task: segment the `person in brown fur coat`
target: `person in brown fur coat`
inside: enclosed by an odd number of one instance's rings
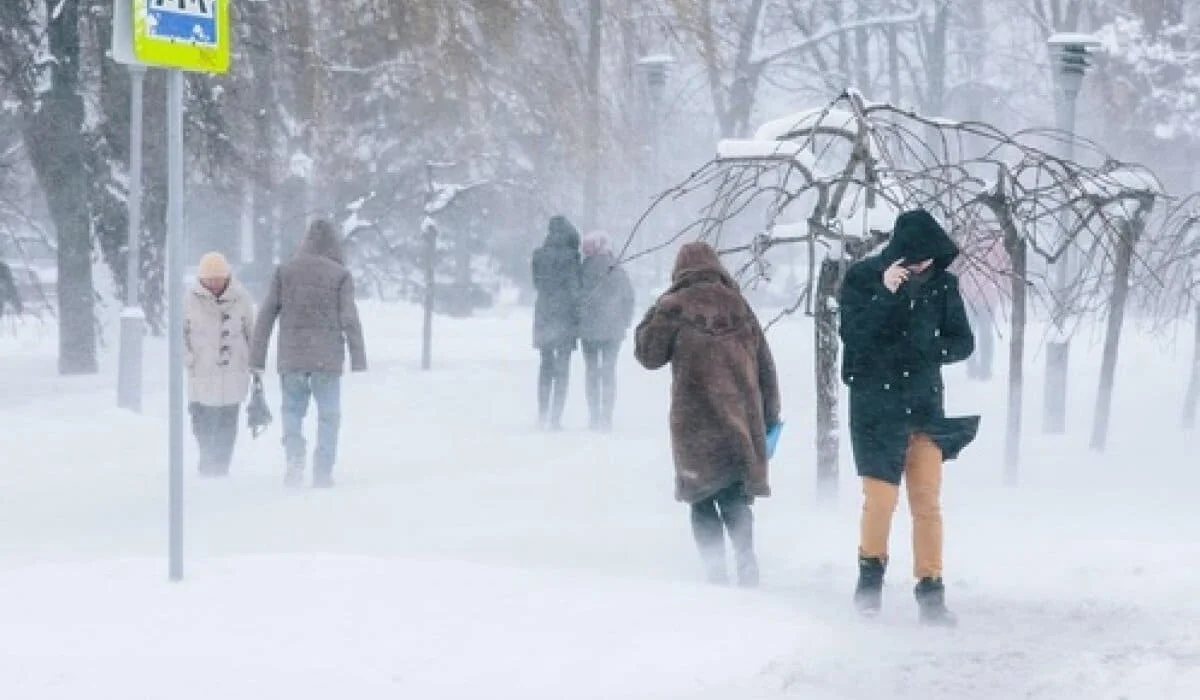
[[[753,519],[750,506],[755,497],[770,495],[765,431],[780,420],[780,396],[773,357],[759,322],[712,247],[701,242],[682,246],[675,265],[672,286],[648,312],[636,330],[636,359],[650,371],[672,364],[673,380],[670,423],[675,470],[677,500],[690,504],[693,533],[711,583],[727,583],[724,538],[727,530],[734,549],[739,586],[757,586],[759,574],[753,543]]]

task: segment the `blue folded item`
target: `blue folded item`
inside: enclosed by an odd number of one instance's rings
[[[782,421],[767,427],[766,434],[766,440],[767,458],[772,459],[776,451],[784,423]]]

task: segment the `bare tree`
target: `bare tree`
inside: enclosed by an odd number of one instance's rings
[[[1080,153],[1100,164],[1089,166],[1052,156],[1054,141],[1068,136],[1055,132],[1032,131],[1008,134],[980,122],[956,122],[922,116],[884,104],[871,104],[852,91],[823,108],[777,120],[760,127],[753,141],[723,141],[716,159],[659,200],[692,200],[700,214],[667,244],[691,237],[711,242],[725,255],[740,260],[736,277],[747,286],[769,279],[779,248],[801,245],[807,252],[808,280],[804,293],[783,315],[804,308],[815,320],[817,411],[817,475],[822,494],[836,489],[838,444],[836,294],[846,267],[870,253],[889,237],[892,220],[903,209],[921,207],[931,211],[947,225],[966,255],[964,275],[981,275],[994,286],[1008,278],[1012,312],[1008,479],[1015,482],[1022,408],[1024,351],[1030,291],[1047,311],[1057,300],[1080,316],[1112,297],[1099,291],[1105,267],[1097,261],[1116,257],[1136,243],[1135,233],[1118,222],[1110,208],[1115,202],[1138,201],[1147,194],[1146,178],[1129,178],[1134,168],[1113,163],[1093,144],[1080,141]],[[1029,252],[1048,264],[1074,248],[1088,264],[1079,265],[1071,299],[1053,300],[1044,277],[1029,270]],[[986,261],[971,259],[973,248],[999,237],[1012,261],[1008,270],[991,269]],[[648,253],[634,249],[635,229],[623,255],[627,259]],[[1077,224],[1064,230],[1060,225],[1064,212],[1071,212]],[[1119,329],[1121,299],[1114,319]]]
[[[25,141],[29,155],[48,200],[55,226],[58,261],[57,295],[60,315],[59,370],[62,374],[84,374],[97,372],[97,340],[91,258],[92,248],[84,131],[85,112],[80,79],[81,62],[80,5],[52,0],[13,0],[0,4],[0,67],[6,87],[19,103]]]

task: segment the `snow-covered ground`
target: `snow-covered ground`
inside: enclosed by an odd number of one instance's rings
[[[946,471],[948,599],[963,621],[957,631],[926,630],[914,623],[906,512],[897,517],[885,615],[869,623],[850,611],[858,500],[847,454],[839,502],[819,507],[813,497],[811,327],[799,318],[771,331],[782,377],[788,430],[772,468],[776,496],[756,504],[764,586],[753,593],[702,585],[683,506],[673,502],[666,425],[667,373],[647,374],[624,357],[617,433],[610,437],[586,433],[579,359],[565,434],[545,435],[533,430],[536,359],[524,310],[503,310],[469,321],[438,320],[434,372],[419,372],[419,316],[407,307],[367,307],[365,313],[372,372],[347,377],[339,487],[331,492],[282,488],[278,425],[255,442],[243,433],[232,479],[204,482],[188,474],[186,583],[165,583],[166,433],[162,343],[151,341],[146,414],[116,411],[111,355],[100,378],[55,378],[52,329],[26,325],[0,338],[0,698],[192,699],[328,698],[715,698],[1152,700],[1200,698],[1200,512],[1195,437],[1177,428],[1189,352],[1131,335],[1124,344],[1110,448],[1104,455],[1086,450],[1099,357],[1087,338],[1076,344],[1070,436],[1040,435],[1040,356],[1035,355],[1027,402],[1028,439],[1019,489],[1001,485],[1004,382],[971,383],[957,367],[948,374],[951,411],[984,413],[982,438]]]

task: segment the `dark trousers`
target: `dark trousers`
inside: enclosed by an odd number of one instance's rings
[[[574,349],[574,343],[541,349],[541,362],[539,374],[538,393],[539,418],[543,426],[555,429],[561,428],[569,382],[571,356]]]
[[[709,499],[691,505],[691,521],[695,540],[709,580],[714,583],[724,583],[728,581],[725,550],[725,535],[727,531],[734,550],[739,584],[745,586],[757,586],[759,575],[758,566],[753,543],[753,515],[749,499],[745,493],[743,484],[738,483],[719,492]]]
[[[198,471],[203,475],[210,476],[228,475],[237,435],[240,406],[236,404],[223,406],[206,406],[194,402],[189,404],[193,432],[197,440],[200,454]]]
[[[616,389],[616,364],[621,341],[608,341],[596,342],[584,341],[583,350],[586,368],[586,390],[590,416],[590,424],[593,429],[611,429],[615,405]]]

